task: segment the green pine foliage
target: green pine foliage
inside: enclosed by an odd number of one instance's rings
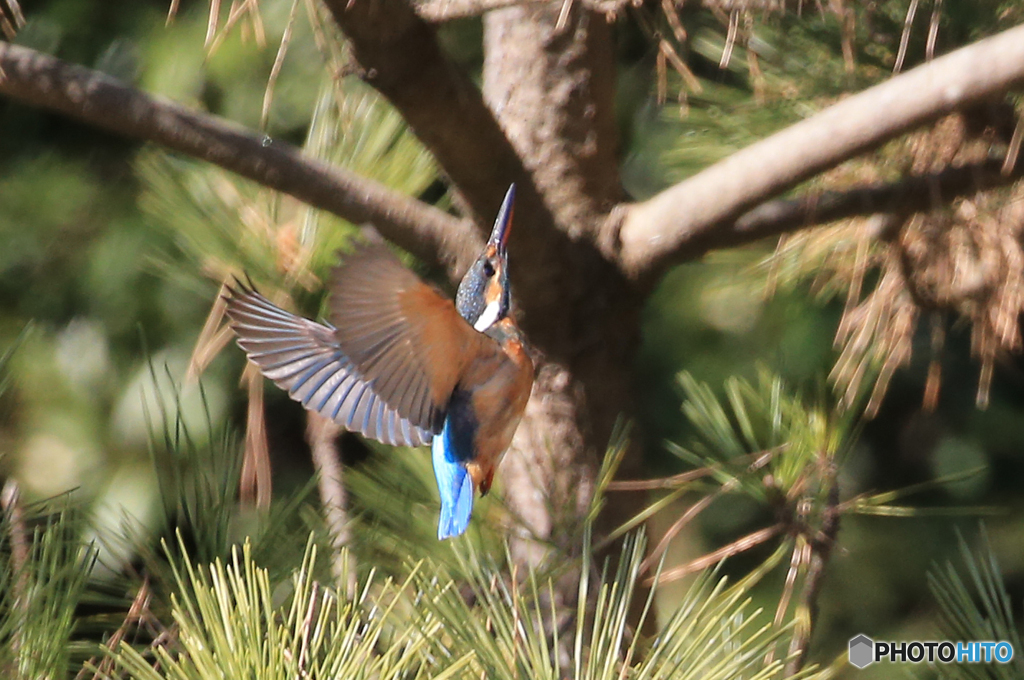
[[[83,598],[95,555],[93,547],[81,541],[83,523],[81,513],[69,508],[58,510],[36,506],[19,513],[7,511],[0,522],[0,655],[0,672],[5,677],[19,680],[72,677],[76,669],[72,662],[72,637],[79,622],[75,609]]]
[[[145,527],[129,518],[95,536],[87,511],[63,501],[25,507],[7,501],[0,522],[0,675],[14,680],[71,679],[207,680],[227,678],[512,678],[766,680],[791,676],[792,643],[811,636],[823,545],[835,540],[836,521],[845,513],[912,515],[917,511],[891,505],[898,492],[838,500],[837,475],[855,441],[855,409],[836,409],[828,399],[810,399],[763,369],[751,380],[728,378],[721,393],[687,374],[680,378],[689,438],[668,447],[695,470],[656,483],[649,508],[622,524],[612,537],[626,535],[622,552],[606,563],[587,526],[578,559],[524,572],[513,567],[502,537],[500,493],[481,502],[467,537],[439,544],[434,537],[437,497],[426,456],[392,449],[346,472],[352,540],[344,556],[333,555],[312,485],[278,497],[268,510],[245,507],[238,502],[241,439],[205,411],[205,423],[188,423],[177,391],[153,413],[150,451],[159,493],[158,521]],[[149,218],[173,246],[157,262],[164,276],[194,290],[247,271],[267,294],[311,295],[320,289],[337,249],[348,245],[356,228],[222,172],[147,149],[136,160]],[[791,14],[766,17],[713,79],[700,72],[701,91],[684,92],[684,109],[661,109],[650,138],[638,140],[638,148],[657,149],[665,171],[651,185],[676,180],[823,106],[847,87],[860,87],[891,69],[896,43],[866,44],[850,74],[838,50],[840,30],[826,14],[805,20]],[[309,86],[311,103],[294,125],[306,131],[304,152],[412,195],[422,195],[439,174],[426,152],[385,101],[354,79],[331,79]],[[740,496],[767,511],[777,547],[727,570],[719,565],[745,547],[696,560],[675,573],[658,562],[675,533],[711,501],[724,495]],[[967,577],[950,566],[929,577],[950,637],[1022,641],[995,557],[978,560],[963,546]],[[803,280],[839,247],[851,253],[857,245],[838,232],[825,245],[793,261],[774,260],[771,287]],[[689,47],[697,62],[717,62],[727,47],[723,27],[707,16],[694,23]],[[695,496],[696,500],[650,552],[639,525],[656,513]],[[294,45],[318,43],[324,62],[339,68],[345,59],[335,35],[317,35],[312,14]],[[622,435],[611,443],[590,516],[593,522],[625,444]],[[881,3],[874,29],[896,36],[907,2]],[[1014,677],[1020,665],[992,669],[940,668],[944,678]],[[275,120],[270,86],[252,74],[247,92],[265,96],[264,123]],[[791,552],[787,587],[766,597],[763,590]],[[128,546],[131,563],[99,563],[97,556],[109,545]],[[575,602],[558,602],[554,583],[567,578],[579,583]],[[355,589],[347,589],[328,565],[339,561],[355,568]],[[832,678],[832,670],[796,664],[798,678]],[[664,597],[665,586],[687,574],[692,578],[679,596]],[[300,3],[275,2],[275,12],[295,22]],[[642,633],[629,613],[637,610],[654,635]],[[222,82],[238,72],[212,61]],[[221,50],[242,50],[237,39],[227,36]],[[0,392],[5,384],[7,354],[0,358]],[[159,367],[150,369],[153,385],[164,380]],[[1019,19],[1019,6],[1009,2],[1003,9]],[[653,188],[630,186],[640,196]]]
[[[686,372],[680,376],[680,382],[687,399],[681,408],[696,431],[692,442],[685,447],[670,443],[670,449],[685,460],[698,466],[720,465],[723,470],[716,475],[722,483],[744,482],[748,494],[763,501],[768,500],[772,490],[760,484],[750,484],[741,470],[749,468],[751,455],[768,454],[766,465],[778,490],[784,493],[804,482],[809,470],[816,464],[833,466],[839,463],[837,458],[850,438],[851,417],[821,404],[808,403],[789,389],[781,378],[762,367],[755,382],[733,377],[725,382],[725,403],[719,400],[709,385],[698,382]]]
[[[989,541],[987,532],[982,525],[980,550],[972,548],[958,532],[959,546],[963,566],[960,570],[951,562],[933,569],[928,576],[929,588],[938,603],[941,614],[940,628],[946,639],[952,640],[1007,641],[1013,646],[1014,657],[1010,663],[964,665],[956,664],[942,664],[937,666],[938,676],[944,680],[1011,680],[1024,676],[1024,660],[1021,656],[1023,638],[1015,616],[1015,607],[1008,592],[994,551]]]
[[[130,566],[95,568],[96,547],[84,530],[88,523],[80,511],[6,513],[0,531],[0,634],[3,669],[10,678],[129,678],[143,680],[208,680],[224,678],[553,678],[686,678],[767,680],[782,677],[785,660],[769,653],[788,635],[788,625],[776,625],[752,602],[751,590],[764,574],[758,571],[732,584],[712,570],[703,572],[669,611],[662,608],[657,637],[638,634],[628,612],[639,605],[642,623],[653,615],[659,571],[653,574],[654,588],[646,588],[644,533],[631,533],[614,563],[595,562],[588,525],[578,561],[516,573],[505,551],[485,527],[475,537],[433,546],[435,555],[421,556],[410,537],[417,529],[396,522],[359,520],[369,535],[355,541],[359,575],[354,591],[339,587],[323,564],[327,543],[316,518],[315,503],[305,491],[258,517],[238,505],[238,445],[230,435],[210,437],[198,445],[179,409],[168,403],[161,432],[152,443],[154,465],[161,470],[162,521],[149,533],[125,520],[123,536],[102,538],[130,543],[141,558]],[[383,473],[358,480],[359,495],[394,499]],[[557,603],[553,582],[567,577],[579,580],[577,602]],[[621,435],[599,474],[604,489],[625,447]],[[384,554],[359,549],[361,542],[396,546],[380,570],[372,560]],[[419,500],[432,518],[437,499]],[[596,517],[602,489],[589,516]],[[396,547],[405,544],[404,561]]]
[[[284,680],[295,678],[383,678],[416,677],[422,675],[422,650],[439,631],[402,625],[404,616],[400,611],[407,585],[370,577],[361,586],[358,595],[350,601],[314,579],[317,549],[310,541],[300,564],[286,582],[272,583],[269,572],[255,563],[249,543],[235,548],[229,562],[218,560],[208,565],[185,563],[185,571],[176,571],[177,591],[172,597],[172,616],[177,629],[174,647],[156,646],[152,660],[126,642],[110,652],[118,670],[137,680],[206,680],[253,677]],[[465,658],[453,664],[453,671],[467,664]],[[281,602],[275,591],[288,591]]]
[[[486,526],[500,507],[484,508],[469,537],[446,543],[428,541],[434,525],[403,522],[386,511],[405,497],[400,516],[433,518],[437,506],[424,456],[394,454],[352,477],[354,539],[344,562],[357,568],[356,587],[348,590],[327,565],[333,558],[314,499],[305,488],[262,513],[238,505],[238,441],[229,433],[198,440],[173,402],[152,445],[154,465],[161,470],[162,521],[149,533],[126,521],[118,540],[131,544],[139,559],[131,564],[97,569],[86,517],[76,509],[29,508],[19,516],[7,509],[0,527],[0,666],[10,678],[86,678],[156,680],[209,680],[225,678],[516,678],[768,680],[787,677],[828,678],[833,669],[791,668],[792,642],[813,626],[812,606],[801,599],[813,577],[814,563],[795,564],[797,589],[781,596],[774,617],[765,608],[761,586],[793,545],[813,545],[835,503],[832,472],[853,439],[848,416],[838,416],[791,391],[779,378],[763,370],[757,381],[729,380],[722,397],[686,375],[684,413],[694,426],[693,440],[675,450],[704,472],[677,486],[713,495],[715,488],[793,510],[793,535],[743,577],[724,577],[717,558],[698,570],[682,594],[668,601],[660,593],[668,571],[651,561],[643,531],[631,531],[613,562],[599,560],[587,525],[579,558],[547,568],[515,569],[497,532]],[[970,586],[951,567],[930,577],[951,637],[1020,640],[995,560],[975,561],[963,546]],[[625,447],[626,431],[620,431],[598,476],[600,486],[589,516],[593,521]],[[559,602],[554,583],[567,578],[579,583],[575,602]],[[639,632],[647,623],[655,635]]]

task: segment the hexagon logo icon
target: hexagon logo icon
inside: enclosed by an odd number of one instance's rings
[[[863,634],[860,634],[849,640],[849,663],[858,669],[862,669],[873,663],[873,651],[874,643],[872,639]]]

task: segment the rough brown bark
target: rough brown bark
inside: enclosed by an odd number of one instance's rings
[[[597,469],[618,418],[633,415],[631,362],[639,342],[639,312],[642,302],[625,280],[593,246],[593,235],[601,228],[610,209],[622,199],[613,108],[615,84],[611,31],[603,17],[574,4],[567,16],[562,14],[563,2],[514,6],[492,12],[485,17],[484,97],[533,178],[559,233],[569,239],[550,239],[549,252],[557,255],[557,265],[543,276],[541,295],[520,295],[524,326],[544,354],[529,407],[501,471],[508,504],[522,521],[510,544],[513,556],[519,564],[538,566],[579,552],[581,522],[592,499]],[[640,510],[640,494],[616,494],[608,498],[597,530],[603,532]],[[557,596],[570,612],[578,590],[577,573],[571,571],[561,582]],[[522,260],[511,262],[513,268],[527,267],[530,278],[537,278],[531,251],[522,252]],[[620,472],[631,476],[639,473],[637,445]]]
[[[361,77],[391,101],[446,173],[481,234],[486,235],[510,182],[518,184],[514,230],[509,248],[512,261],[530,262],[529,268],[512,266],[513,287],[522,305],[523,314],[543,318],[555,318],[564,311],[559,272],[573,246],[559,227],[525,162],[470,77],[447,58],[438,44],[434,28],[417,15],[408,0],[381,0],[351,3],[344,0],[323,0],[345,34],[350,39]],[[545,345],[545,338],[530,337],[536,344]],[[545,330],[547,325],[540,322],[535,328]]]
[[[602,201],[613,202],[618,197],[614,129],[604,125],[613,84],[607,27],[590,21],[590,15],[575,8],[561,30],[557,27],[561,2],[515,6],[491,12],[485,19],[484,97],[532,177],[559,231],[578,237],[600,222]],[[554,546],[564,553],[573,553],[574,519],[582,516],[591,499],[599,445],[586,400],[588,389],[574,365],[580,356],[578,335],[589,332],[600,335],[599,320],[578,313],[594,283],[595,253],[576,252],[562,243],[555,254],[558,262],[542,283],[551,307],[559,311],[559,320],[533,308],[532,300],[520,294],[525,327],[546,326],[530,333],[545,353],[532,400],[502,471],[509,506],[521,519],[528,539],[512,541],[513,556],[522,563],[540,566]],[[599,351],[600,339],[588,351]],[[572,598],[571,585],[564,596]]]
[[[449,61],[437,41],[434,28],[417,15],[411,3],[404,0],[374,0],[370,2],[350,2],[346,0],[323,0],[333,17],[350,41],[360,76],[391,101],[441,165],[463,197],[472,217],[484,231],[498,209],[509,182],[514,181],[521,186],[518,209],[525,207],[532,212],[537,196],[532,190],[532,180],[481,97],[478,89],[466,73]]]

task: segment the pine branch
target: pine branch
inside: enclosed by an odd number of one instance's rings
[[[752,145],[642,203],[621,208],[619,214],[609,221],[601,246],[608,256],[617,260],[624,271],[634,279],[653,278],[672,264],[697,257],[711,248],[749,242],[752,238],[738,238],[730,226],[753,207],[798,185],[802,181],[927,122],[1024,83],[1024,26],[1019,26],[963,48],[846,99],[820,113]]]
[[[992,159],[980,163],[946,169],[941,172],[910,176],[897,182],[873,184],[844,191],[811,192],[792,199],[779,199],[763,203],[726,226],[706,234],[711,241],[704,250],[745,244],[760,239],[852,217],[884,213],[909,213],[931,209],[937,199],[944,201],[1017,182],[1024,174],[1024,163],[1020,163],[1008,173],[1002,172],[1003,161]]]
[[[796,676],[805,666],[815,623],[818,617],[818,600],[826,567],[838,535],[840,514],[838,507],[838,487],[834,474],[830,474],[829,481],[832,485],[828,492],[828,500],[822,511],[821,523],[817,534],[809,538],[810,558],[799,605],[804,618],[803,625],[798,625],[790,646],[784,675],[787,677]]]
[[[343,481],[343,468],[336,441],[342,430],[341,426],[313,411],[307,411],[307,438],[317,476],[321,502],[331,545],[334,552],[332,556],[332,572],[339,587],[344,587],[350,598],[355,596],[356,576],[350,553],[346,550],[350,537],[346,507],[346,493]]]
[[[465,268],[475,254],[473,226],[408,196],[404,196],[360,176],[303,156],[296,148],[223,120],[142,92],[105,75],[17,45],[0,42],[0,93],[20,102],[61,113],[108,131],[138,140],[154,142],[166,148],[207,161],[356,223],[372,222],[387,239],[424,260],[443,263],[453,272]]]

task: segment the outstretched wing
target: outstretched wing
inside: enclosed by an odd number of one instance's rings
[[[494,340],[476,331],[458,313],[453,303],[423,282],[382,245],[360,247],[336,268],[332,285],[332,319],[337,325],[334,336],[341,350],[373,386],[376,393],[412,423],[436,433],[440,430],[450,397],[466,366],[481,355],[491,355],[501,350]]]
[[[278,307],[254,290],[238,284],[227,295],[227,314],[240,346],[265,375],[307,408],[333,420],[347,429],[389,445],[419,446],[431,441],[433,432],[402,416],[374,387],[369,379],[356,368],[335,340],[335,329],[292,314]]]

